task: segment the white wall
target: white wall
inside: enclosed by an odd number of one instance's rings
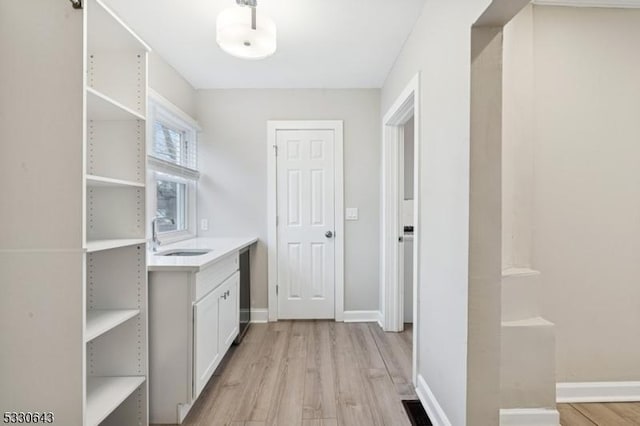
[[[534,136],[534,63],[533,40],[533,6],[529,5],[505,27],[503,72],[502,181],[502,269],[515,267],[520,268],[531,267],[534,162],[533,156]]]
[[[196,91],[179,73],[160,56],[156,53],[152,51],[149,55],[149,86],[193,118],[197,119],[196,102]]]
[[[414,153],[414,144],[415,140],[414,135],[414,123],[415,119],[413,116],[404,126],[404,200],[413,200],[414,198]]]
[[[608,9],[580,9],[536,7],[534,12],[535,34],[535,167],[533,266],[542,272],[542,308],[544,316],[555,323],[557,328],[557,378],[559,382],[640,380],[640,344],[637,339],[640,323],[640,184],[640,10]]]
[[[496,414],[490,418],[467,411],[467,320],[468,316],[469,204],[470,61],[470,27],[489,4],[490,0],[467,0],[463,1],[433,0],[426,2],[424,9],[387,79],[382,90],[382,113],[383,115],[415,74],[421,71],[422,113],[417,119],[421,120],[421,162],[422,166],[420,235],[421,242],[420,321],[418,373],[426,382],[451,423],[455,425],[493,425]],[[492,406],[497,405],[498,401],[491,401]]]
[[[252,260],[252,308],[267,308],[267,256],[265,243],[267,236],[266,208],[267,202],[267,120],[344,120],[344,145],[345,207],[359,207],[359,221],[345,221],[345,310],[378,310],[379,209],[380,155],[380,91],[376,89],[366,90],[270,90],[199,90],[197,97],[197,112],[203,131],[200,141],[200,168],[203,175],[199,184],[198,218],[209,218],[210,231],[199,231],[202,236],[257,235],[261,241]]]

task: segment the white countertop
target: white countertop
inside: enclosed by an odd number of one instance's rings
[[[246,237],[242,238],[196,238],[160,246],[157,253],[161,253],[169,250],[184,249],[211,249],[212,251],[203,255],[195,256],[159,256],[152,252],[148,252],[148,256],[147,263],[149,271],[184,271],[197,272],[233,252],[241,250],[257,242],[258,239],[254,237]]]

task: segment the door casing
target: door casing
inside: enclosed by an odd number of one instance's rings
[[[403,317],[404,307],[404,277],[403,252],[397,239],[403,235],[401,217],[400,200],[403,184],[400,180],[404,176],[403,167],[403,146],[404,140],[403,125],[414,115],[414,230],[413,273],[413,317],[412,378],[414,385],[417,384],[419,329],[420,246],[421,178],[421,136],[420,73],[417,73],[412,79],[384,116],[382,122],[382,166],[381,189],[381,236],[380,289],[381,327],[386,331],[401,332],[404,327]]]
[[[276,289],[278,278],[277,203],[277,166],[276,135],[278,130],[333,130],[335,142],[334,157],[334,171],[335,227],[335,321],[344,321],[344,184],[343,133],[343,120],[314,120],[274,121],[267,121],[267,154],[268,164],[267,195],[268,199],[267,208],[268,234],[267,240],[268,260],[268,321],[278,321],[278,305]]]

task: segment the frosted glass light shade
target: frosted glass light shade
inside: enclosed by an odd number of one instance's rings
[[[248,7],[232,7],[223,11],[218,15],[217,22],[217,43],[224,51],[233,56],[245,59],[260,59],[265,58],[273,54],[276,50],[276,27],[274,22],[270,18],[258,13],[256,17],[256,29],[251,29],[251,9]]]

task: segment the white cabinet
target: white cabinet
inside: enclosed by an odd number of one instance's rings
[[[194,376],[195,394],[198,396],[212,375],[219,362],[220,357],[219,330],[219,317],[221,296],[218,291],[212,291],[201,300],[194,305]]]
[[[240,277],[240,273],[236,273],[226,281],[220,288],[221,294],[219,300],[220,313],[219,332],[219,346],[225,350],[230,346],[237,335],[239,331],[239,306],[238,293]]]
[[[239,299],[238,295],[240,278],[237,251],[217,261],[212,265],[198,272],[182,271],[152,271],[149,276],[150,390],[150,422],[157,424],[180,424],[214,373],[239,331]]]
[[[213,374],[221,359],[221,355],[228,350],[239,331],[239,308],[238,301],[239,271],[235,273],[194,305],[194,392],[196,399]]]

